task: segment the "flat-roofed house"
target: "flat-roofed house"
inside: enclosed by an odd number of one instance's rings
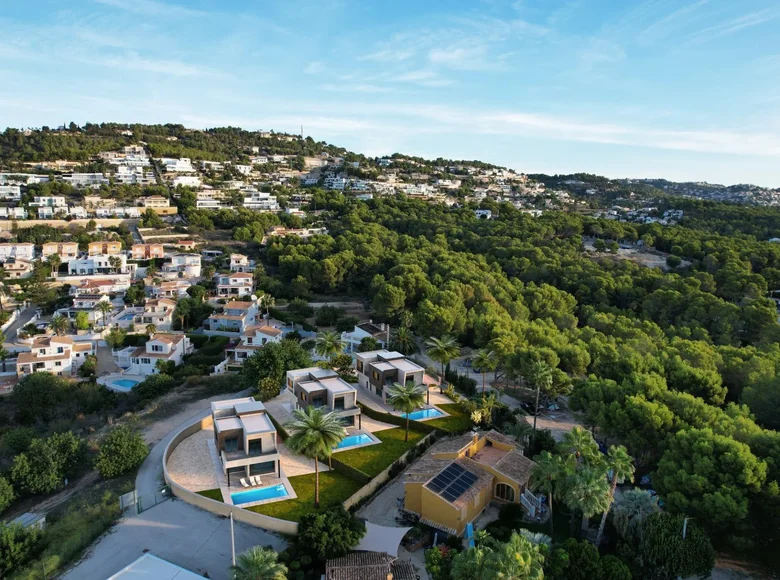
[[[162,271],[168,273],[176,273],[180,276],[193,277],[200,277],[201,273],[201,256],[197,254],[178,253],[171,256],[166,263],[163,264]]]
[[[528,499],[520,500],[527,489],[532,470],[536,464],[521,453],[512,439],[495,431],[480,434],[471,433],[438,442],[418,460],[408,467],[404,474],[404,509],[420,516],[422,523],[456,535],[463,534],[467,524],[474,521],[493,500],[499,503],[520,503],[528,511]]]
[[[383,350],[356,353],[356,367],[359,386],[381,397],[386,401],[386,388],[395,383],[404,384],[411,382],[416,385],[423,384],[425,369],[407,358],[402,353]]]
[[[45,260],[49,255],[58,255],[62,258],[72,259],[78,257],[79,251],[77,242],[47,242],[42,245],[42,256]]]
[[[242,362],[251,356],[258,350],[262,348],[268,343],[279,342],[283,339],[284,335],[282,329],[269,325],[254,325],[247,328],[242,334],[239,344],[232,349],[233,357],[236,362]]]
[[[296,404],[298,408],[305,408],[312,405],[316,408],[325,407],[328,411],[332,411],[337,413],[345,427],[362,427],[361,411],[357,404],[357,392],[355,388],[339,377],[335,370],[313,367],[303,369],[287,371],[286,376],[286,383],[288,390],[296,397]]]
[[[159,360],[172,361],[177,366],[182,364],[184,355],[192,351],[192,346],[188,337],[183,334],[158,334],[153,335],[148,342],[136,349],[130,356],[131,365],[127,372],[131,374],[144,375],[154,374],[159,372],[156,365]]]
[[[40,336],[34,338],[29,352],[21,352],[17,359],[17,376],[22,377],[37,372],[48,372],[61,376],[70,376],[85,361],[87,356],[95,353],[93,342],[75,342],[68,336]]]
[[[17,258],[30,261],[33,260],[35,252],[35,246],[31,243],[0,243],[0,261],[3,261],[9,258]]]
[[[117,255],[121,253],[122,247],[121,241],[113,240],[101,241],[90,242],[88,245],[88,256],[107,255]]]
[[[188,280],[178,279],[177,280],[165,281],[162,282],[158,285],[151,286],[150,289],[151,293],[154,298],[173,298],[186,297],[188,296],[187,291],[192,285]]]
[[[241,477],[270,475],[281,477],[280,457],[277,446],[277,434],[263,404],[250,397],[211,402],[211,412],[214,428],[214,442],[223,472],[228,479],[228,487],[238,484]]]

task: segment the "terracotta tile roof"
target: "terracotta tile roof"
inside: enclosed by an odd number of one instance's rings
[[[535,462],[524,456],[519,450],[510,450],[499,462],[495,464],[494,469],[504,474],[508,477],[522,485],[527,485],[532,471],[535,466]]]
[[[65,350],[63,353],[59,354],[43,356],[30,352],[24,352],[20,353],[17,359],[17,364],[23,364],[37,362],[63,360],[70,359],[71,355],[70,350]]]
[[[254,302],[237,301],[233,301],[225,304],[224,309],[239,309],[246,310],[254,306]]]
[[[249,273],[237,272],[236,273],[232,273],[228,276],[229,275],[220,275],[223,277],[235,278],[239,278],[252,279],[253,275]]]
[[[472,443],[473,439],[471,434],[468,433],[457,437],[443,440],[432,446],[429,452],[432,454],[441,453],[457,453]]]
[[[269,326],[263,325],[265,326],[260,326],[256,328],[257,332],[271,336],[278,336],[284,332],[277,328]]]
[[[388,580],[389,576],[394,580],[415,580],[416,574],[412,565],[408,562],[399,561],[384,552],[351,552],[345,556],[326,561],[325,580]]]
[[[508,436],[498,432],[494,430],[491,430],[484,434],[487,439],[497,442],[513,446],[513,447],[517,445],[516,441],[512,438]]]
[[[92,347],[91,343],[81,342],[83,343],[75,343],[73,346],[73,350],[78,352],[82,352],[91,351]]]
[[[155,334],[150,338],[150,342],[151,340],[157,341],[169,344],[177,344],[185,338],[185,334]]]

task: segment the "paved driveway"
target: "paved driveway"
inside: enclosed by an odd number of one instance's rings
[[[158,505],[137,516],[124,518],[94,545],[85,559],[63,577],[66,580],[105,580],[141,556],[146,549],[159,557],[202,575],[207,574],[213,580],[229,580],[228,569],[231,563],[230,524],[228,520],[174,499]],[[287,543],[282,539],[258,528],[236,522],[234,526],[237,555],[255,545],[265,546],[272,545],[276,551],[282,551]]]

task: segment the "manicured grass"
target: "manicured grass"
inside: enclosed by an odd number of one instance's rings
[[[363,472],[372,478],[380,473],[423,438],[426,434],[410,428],[409,433],[409,441],[405,443],[405,429],[401,427],[372,433],[383,443],[336,453],[333,456],[342,462]]]
[[[221,502],[223,502],[223,497],[220,489],[213,489],[209,490],[205,490],[197,492],[197,494],[205,497],[211,499]]]
[[[444,417],[424,422],[441,430],[453,433],[460,433],[468,430],[474,425],[470,417],[460,404],[456,403],[438,404],[437,406],[450,415],[449,417]]]
[[[297,522],[306,514],[315,512],[314,501],[315,473],[291,477],[289,479],[297,495],[297,498],[246,508],[250,511],[277,518]],[[320,511],[324,511],[330,507],[341,504],[350,497],[361,487],[359,483],[335,471],[320,473]]]

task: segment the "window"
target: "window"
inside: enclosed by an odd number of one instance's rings
[[[258,455],[262,454],[262,440],[259,439],[255,440],[249,440],[249,455]]]
[[[377,371],[373,371],[372,374],[372,378],[376,380],[379,380],[379,373]]]
[[[334,410],[338,411],[342,411],[346,408],[345,407],[344,397],[339,397],[334,399]]]
[[[249,465],[249,469],[250,475],[255,475],[272,474],[276,472],[276,462],[272,461],[270,462],[266,462]]]
[[[153,344],[152,347],[152,352],[162,352],[163,350],[161,345]]]
[[[359,360],[357,362],[357,371],[359,372],[363,372],[363,361]]]
[[[62,365],[61,361],[56,361],[55,363],[55,367],[61,367]]]
[[[147,365],[151,364],[151,359],[149,358],[141,358],[141,364]]]
[[[515,502],[515,490],[510,486],[504,483],[497,483],[495,490],[495,498],[509,502]]]
[[[307,401],[307,397],[305,392],[302,392],[301,395],[301,399],[305,402]]]
[[[58,347],[57,350],[57,354],[61,354],[64,353],[64,347]]]
[[[324,400],[322,396],[316,396],[318,397],[313,397],[311,402],[314,407],[320,407],[324,405]]]
[[[225,452],[233,452],[238,450],[238,437],[233,437],[231,438],[226,438],[224,442]]]

